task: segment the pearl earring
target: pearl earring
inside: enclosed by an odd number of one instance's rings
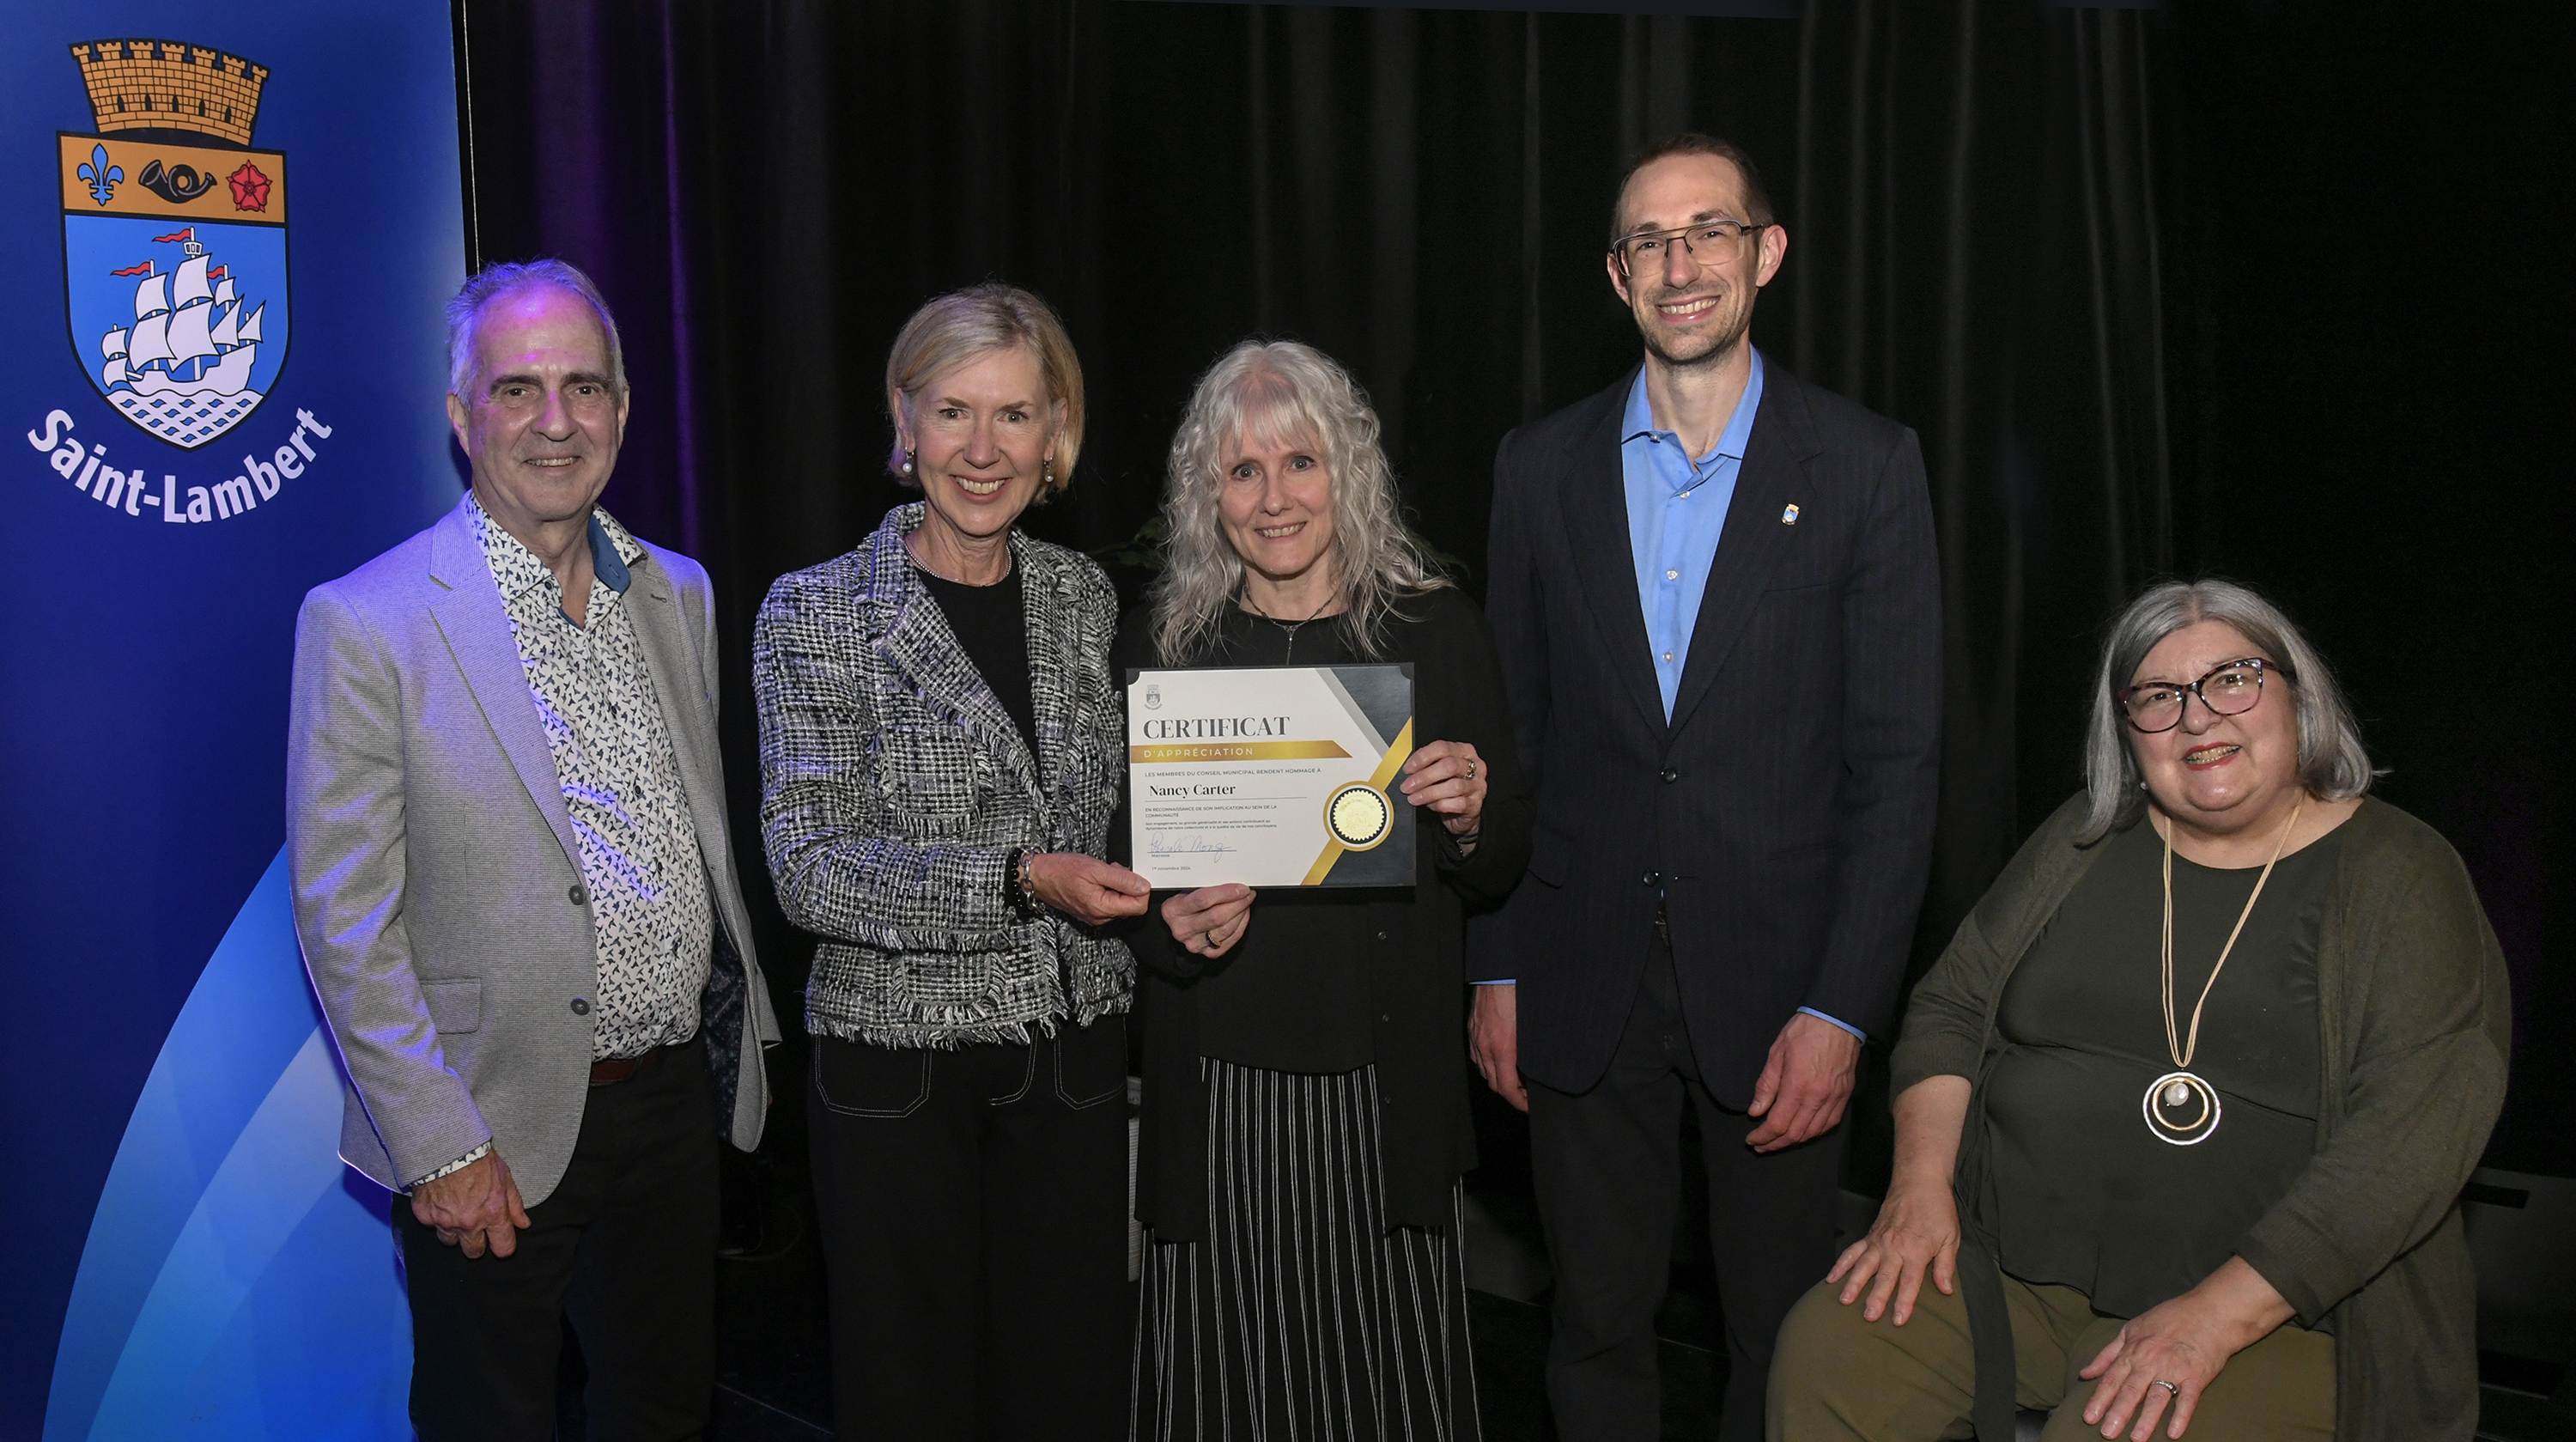
[[[908,448],[904,453],[904,459],[900,467],[901,474],[910,475],[914,472],[914,458],[915,452]]]

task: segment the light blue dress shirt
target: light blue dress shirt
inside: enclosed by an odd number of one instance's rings
[[[1665,716],[1670,722],[1698,614],[1723,535],[1727,515],[1765,387],[1765,365],[1759,350],[1754,350],[1746,388],[1710,454],[1693,458],[1673,431],[1656,429],[1642,367],[1631,389],[1621,423],[1621,457],[1631,543],[1641,607]],[[1866,1040],[1861,1030],[1810,1007],[1802,1010]]]
[[[1665,716],[1671,718],[1696,619],[1720,543],[1729,506],[1764,389],[1765,367],[1759,352],[1754,351],[1746,389],[1710,454],[1693,459],[1673,431],[1655,429],[1642,367],[1629,394],[1621,425],[1621,458],[1630,534],[1640,600]]]

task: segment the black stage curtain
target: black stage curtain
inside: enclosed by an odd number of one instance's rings
[[[1098,554],[1132,597],[1146,575],[1118,558],[1157,504],[1163,451],[1194,373],[1246,335],[1300,337],[1341,358],[1372,392],[1419,527],[1480,590],[1492,449],[1504,430],[1613,382],[1638,349],[1600,267],[1620,161],[1648,138],[1687,128],[1731,136],[1760,160],[1791,245],[1754,328],[1774,360],[1918,428],[1936,493],[1948,613],[1943,829],[1915,965],[1924,965],[2028,828],[2074,788],[2091,649],[2101,618],[2150,576],[2220,572],[2267,587],[2305,622],[2352,682],[2394,799],[2436,822],[2467,854],[2515,964],[2526,1037],[2499,1164],[2576,1175],[2576,1156],[2531,1100],[2569,1096],[2567,1049],[2534,1054],[2576,1008],[2549,966],[2568,944],[2567,667],[2547,655],[2570,609],[2544,563],[2570,517],[2564,470],[2536,422],[2569,309],[2525,199],[2567,128],[2564,19],[2486,20],[2480,33],[2427,36],[2415,11],[2362,3],[2315,23],[2264,3],[2098,11],[2015,0],[1818,0],[1792,21],[1064,0],[732,5],[626,0],[465,0],[460,9],[473,251],[485,260],[560,254],[597,274],[620,316],[637,399],[610,506],[643,533],[701,557],[714,573],[727,654],[725,736],[739,837],[755,855],[757,773],[746,656],[752,612],[773,578],[851,547],[903,493],[886,476],[881,360],[897,326],[927,295],[992,276],[1031,286],[1062,308],[1086,365],[1092,428],[1071,495],[1030,517],[1032,532]],[[806,951],[748,875],[783,1015],[797,1016]],[[802,1152],[798,1108],[779,1108],[772,1151]]]

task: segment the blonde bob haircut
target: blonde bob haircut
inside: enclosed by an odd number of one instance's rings
[[[2376,776],[2345,694],[2324,659],[2285,613],[2250,587],[2222,578],[2154,584],[2129,603],[2107,628],[2096,674],[2085,751],[2088,816],[2076,842],[2087,846],[2136,822],[2148,801],[2118,693],[2128,686],[2152,649],[2170,635],[2204,621],[2217,621],[2236,631],[2254,654],[2280,664],[2286,697],[2264,699],[2257,704],[2292,704],[2297,738],[2297,775],[2306,792],[2322,801],[2343,801],[2366,794]]]
[[[1400,600],[1450,585],[1405,524],[1393,471],[1381,447],[1379,419],[1348,372],[1318,350],[1300,343],[1246,341],[1212,364],[1195,389],[1170,449],[1164,502],[1165,566],[1151,591],[1154,646],[1164,665],[1189,664],[1214,636],[1220,616],[1240,598],[1246,568],[1221,526],[1221,495],[1230,463],[1246,439],[1312,447],[1329,476],[1333,533],[1328,560],[1345,606],[1336,625],[1353,653],[1374,658],[1382,653],[1386,621]]]
[[[1023,346],[1036,358],[1048,402],[1057,413],[1051,485],[1042,488],[1035,499],[1041,503],[1068,487],[1085,429],[1084,385],[1077,355],[1060,318],[1048,303],[1031,292],[1000,282],[987,282],[934,298],[920,307],[899,331],[886,364],[886,398],[889,417],[898,427],[909,426],[922,396],[936,378],[992,352]],[[887,461],[887,470],[906,485],[919,486],[917,478],[902,471],[907,458],[899,429]]]

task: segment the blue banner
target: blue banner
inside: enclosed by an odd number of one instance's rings
[[[0,152],[31,186],[0,212],[0,458],[8,563],[0,572],[0,783],[7,827],[0,855],[0,975],[20,1022],[0,1058],[0,1126],[19,1177],[19,1233],[0,1261],[0,1438],[407,1437],[408,1327],[383,1193],[338,1162],[338,1065],[301,969],[280,861],[286,690],[301,596],[427,524],[460,493],[445,422],[442,308],[464,268],[450,8],[427,0],[265,0],[260,6],[0,0]]]

